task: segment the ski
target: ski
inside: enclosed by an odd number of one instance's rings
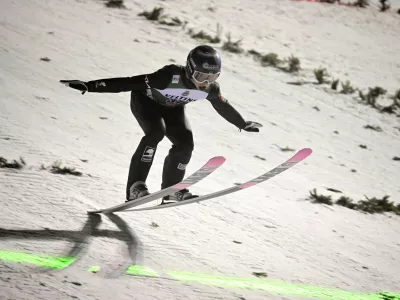
[[[220,155],[209,160],[206,164],[184,180],[172,186],[149,195],[141,198],[136,201],[131,201],[111,207],[103,209],[92,211],[88,211],[89,214],[110,213],[125,210],[129,208],[141,205],[158,199],[171,194],[188,187],[200,181],[206,177],[218,168],[224,163],[226,159]]]
[[[180,206],[203,201],[219,197],[239,191],[250,187],[270,179],[275,176],[292,167],[306,158],[312,153],[312,149],[308,148],[304,148],[296,153],[295,155],[285,162],[280,165],[253,179],[237,186],[232,187],[212,193],[195,198],[174,203],[160,205],[142,208],[126,210],[124,212],[153,210],[162,209]]]

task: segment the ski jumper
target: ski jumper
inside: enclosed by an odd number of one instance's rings
[[[184,67],[179,65],[167,65],[154,73],[122,78],[113,78],[96,80],[87,82],[89,92],[112,93],[131,91],[131,110],[144,134],[131,160],[126,191],[128,200],[130,187],[134,182],[141,181],[145,182],[149,173],[157,148],[158,143],[166,136],[172,142],[172,146],[164,162],[161,188],[163,189],[179,182],[184,178],[186,167],[190,160],[194,146],[193,136],[188,119],[185,113],[185,104],[205,99],[209,101],[217,112],[228,121],[240,129],[246,127],[246,122],[240,114],[221,94],[218,82],[211,83],[205,90],[198,90],[192,82],[187,78]]]

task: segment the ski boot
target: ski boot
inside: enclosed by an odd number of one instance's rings
[[[129,199],[125,201],[127,202],[132,201],[135,201],[141,198],[150,194],[146,185],[145,182],[141,181],[138,181],[134,183],[130,188]]]
[[[198,195],[194,195],[191,193],[190,193],[188,189],[184,189],[179,191],[178,191],[173,194],[163,197],[161,205],[166,204],[173,203],[186,200],[195,198],[199,197]]]

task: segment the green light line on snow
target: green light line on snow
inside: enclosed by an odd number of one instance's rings
[[[126,274],[129,275],[138,275],[155,277],[159,277],[159,275],[153,270],[148,267],[144,266],[136,265],[132,265],[127,269]]]
[[[247,289],[252,290],[258,290],[280,295],[306,297],[309,298],[336,300],[367,300],[400,299],[400,294],[390,294],[393,298],[384,298],[382,294],[367,294],[336,289],[325,288],[302,284],[297,284],[278,281],[253,278],[246,278],[212,275],[180,271],[170,270],[165,270],[163,271],[177,281],[194,282],[206,285],[227,288]],[[389,294],[384,294],[388,296]]]
[[[55,257],[43,255],[39,255],[31,254],[21,252],[1,251],[0,249],[0,259],[7,262],[13,262],[26,263],[35,265],[45,267],[56,269],[62,269],[67,267],[77,259],[74,257]]]
[[[91,266],[93,267],[89,267],[88,270],[88,271],[92,273],[96,273],[100,270],[100,266]]]
[[[326,288],[302,284],[289,283],[285,282],[265,279],[232,277],[221,275],[213,275],[172,270],[164,270],[165,274],[178,281],[196,283],[211,286],[216,286],[231,289],[243,289],[263,291],[273,294],[328,300],[400,300],[400,293],[381,293],[367,294],[336,289]],[[0,260],[7,262],[11,262],[26,263],[56,269],[62,269],[68,267],[77,259],[73,257],[57,257],[42,255],[30,254],[21,252],[3,251],[0,250]],[[155,271],[148,267],[137,265],[131,265],[126,272],[127,275],[136,275],[156,277],[160,277]],[[94,273],[100,270],[100,266],[92,266],[87,270]]]

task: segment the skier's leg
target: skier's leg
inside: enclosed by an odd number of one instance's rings
[[[185,108],[182,106],[166,110],[165,114],[163,115],[166,127],[166,135],[173,144],[164,162],[162,181],[162,188],[166,188],[179,182],[184,178],[186,167],[190,160],[194,146],[192,131],[185,114]]]
[[[145,134],[141,140],[131,160],[127,184],[126,191],[126,199],[129,200],[130,189],[133,184],[137,182],[145,182],[149,173],[158,144],[163,138],[165,134],[165,125],[161,115],[162,113],[163,107],[153,101],[144,95],[132,93],[131,100],[131,110]]]

